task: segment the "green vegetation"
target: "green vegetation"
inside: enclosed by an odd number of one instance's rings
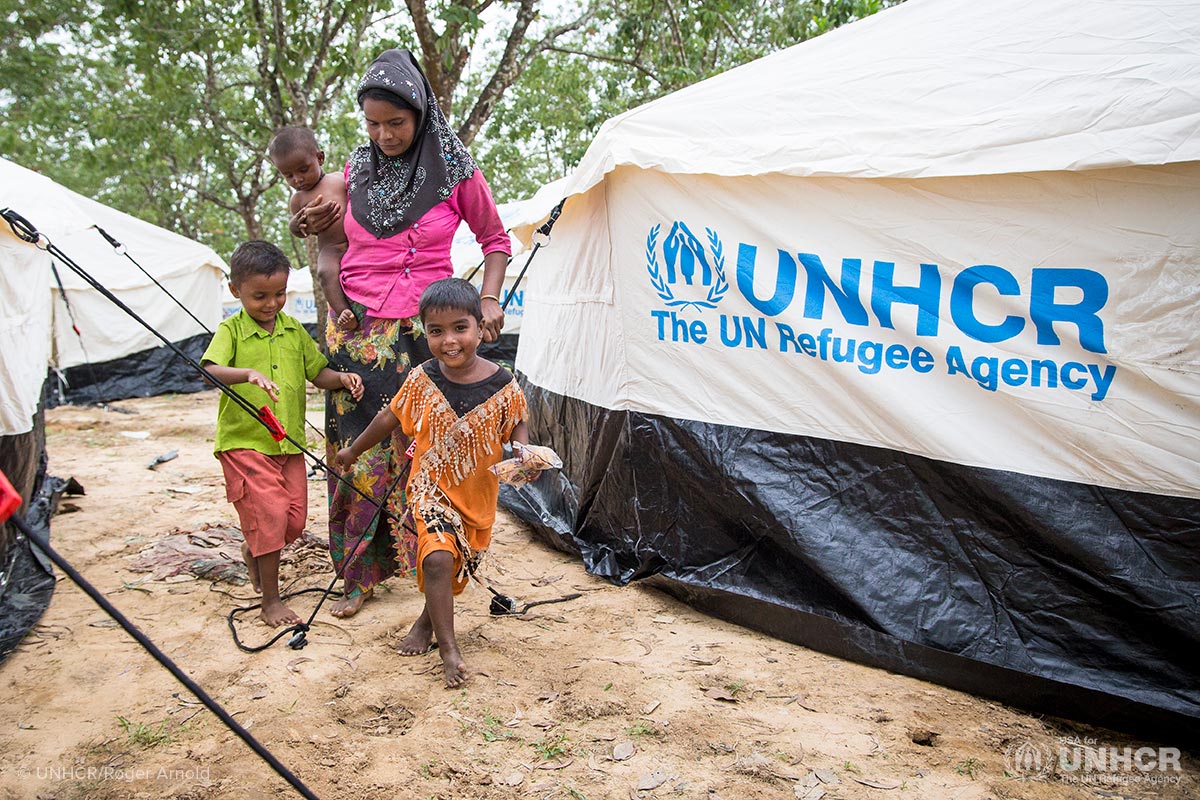
[[[660,729],[651,722],[639,720],[632,725],[626,732],[631,737],[637,737],[648,736],[657,737],[662,735]]]
[[[514,738],[512,733],[503,727],[503,722],[489,712],[485,712],[483,720],[482,737],[487,743]]]
[[[565,735],[560,735],[554,739],[547,736],[535,742],[531,745],[543,760],[548,760],[562,756],[568,752],[569,740]]]
[[[166,721],[161,722],[157,728],[140,723],[136,723],[122,716],[118,716],[117,719],[120,725],[127,735],[129,743],[138,745],[144,748],[151,748],[170,741],[173,735],[166,731]]]

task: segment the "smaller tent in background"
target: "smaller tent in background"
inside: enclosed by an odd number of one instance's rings
[[[515,356],[525,310],[525,283],[521,276],[530,256],[530,249],[517,236],[511,236],[512,259],[508,267],[500,301],[506,304],[504,330],[499,343],[485,346],[481,353],[487,357],[511,362]],[[319,339],[322,334],[316,327],[317,314],[312,275],[308,269],[296,269],[290,275],[285,311],[316,332]],[[452,242],[451,257],[454,275],[469,280],[478,287],[482,281],[482,251],[468,224],[462,222]],[[503,224],[510,230],[530,222],[545,204],[544,198],[559,196],[564,178],[542,187],[535,197],[499,204],[498,209]],[[236,313],[241,307],[225,285],[222,289],[221,310],[223,318]]]
[[[10,344],[20,348],[20,379],[10,372],[19,365],[5,366],[4,406],[13,395],[22,398],[12,413],[28,418],[40,395],[47,363],[59,377],[50,391],[51,402],[100,402],[172,391],[194,391],[204,386],[153,334],[50,255],[19,241],[4,223],[1,283],[9,298],[22,297],[10,317],[6,308],[3,335],[7,362]],[[78,194],[34,172],[0,158],[0,208],[9,208],[26,218],[56,246],[164,336],[196,355],[220,318],[220,290],[225,263],[211,248]],[[120,253],[100,234],[101,229],[124,247]]]

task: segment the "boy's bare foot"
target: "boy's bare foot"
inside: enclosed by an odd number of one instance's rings
[[[260,575],[257,562],[253,556],[247,544],[244,541],[241,547],[242,555],[248,569],[250,582],[253,589],[256,594],[261,594],[262,589]]]
[[[455,648],[442,649],[441,655],[443,663],[446,688],[455,688],[467,682],[469,675],[466,664],[462,660],[460,652]]]
[[[333,605],[330,612],[334,616],[340,618],[346,618],[355,615],[361,608],[365,602],[373,597],[373,589],[368,589],[352,597],[344,597],[336,601]]]
[[[413,625],[407,634],[403,638],[397,651],[401,656],[417,656],[425,654],[434,649],[432,624],[427,614],[423,613]]]
[[[259,618],[269,626],[274,627],[296,624],[302,621],[296,614],[279,600],[263,603]]]

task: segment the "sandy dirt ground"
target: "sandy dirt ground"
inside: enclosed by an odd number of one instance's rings
[[[412,582],[394,578],[357,617],[339,621],[322,609],[303,651],[277,645],[256,655],[238,651],[226,623],[230,610],[253,601],[249,586],[169,572],[172,544],[191,563],[207,562],[217,576],[238,579],[235,522],[210,445],[218,395],[208,392],[119,402],[128,413],[65,406],[46,415],[50,472],[79,480],[87,495],[66,498],[52,528],[54,546],[320,798],[703,798],[707,800],[822,798],[1192,798],[1200,793],[1196,755],[1182,752],[1179,768],[1141,770],[1127,762],[1069,769],[1044,757],[1046,749],[1099,754],[1168,744],[1027,713],[921,681],[846,662],[706,617],[650,588],[613,586],[586,574],[577,560],[541,544],[520,522],[502,512],[487,575],[500,590],[524,603],[579,592],[580,599],[533,608],[521,618],[488,616],[488,592],[474,585],[458,600],[457,623],[464,654],[474,674],[465,688],[446,690],[437,654],[402,658],[394,650],[423,602]],[[49,611],[0,668],[0,798],[232,798],[300,796],[68,580],[61,578]],[[308,540],[284,558],[283,581],[294,588],[326,585],[333,574],[319,542],[325,538],[324,483],[312,481]],[[248,643],[266,642],[269,630],[249,617],[238,628]],[[293,608],[307,619],[318,595],[293,600]],[[321,398],[310,396],[310,419],[320,424]],[[175,450],[177,457],[148,470],[154,457]]]

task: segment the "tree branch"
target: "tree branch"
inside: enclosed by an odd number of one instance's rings
[[[469,114],[465,118],[459,127],[458,136],[466,144],[470,144],[490,115],[496,102],[523,71],[526,62],[518,62],[518,55],[526,33],[530,25],[537,16],[534,0],[521,0],[516,17],[507,37],[504,51],[490,79],[481,92]]]
[[[506,49],[492,77],[482,91],[474,106],[459,127],[458,134],[463,143],[469,144],[483,127],[503,93],[517,80],[534,58],[549,49],[558,38],[582,26],[591,15],[587,9],[575,19],[550,29],[523,54],[518,56],[518,51],[530,24],[537,15],[531,0],[523,3],[506,42]]]
[[[425,0],[406,0],[421,51],[426,76],[438,100],[444,110],[449,108],[446,83],[438,50],[438,35],[428,17]]]
[[[566,48],[555,45],[550,45],[543,49],[552,52],[557,52],[631,67],[663,86],[664,81],[656,74],[635,60],[619,58],[597,53],[593,53]]]
[[[279,91],[278,85],[271,74],[269,41],[272,31],[268,29],[260,0],[251,0],[251,13],[256,29],[258,58],[257,71],[261,79],[261,87],[266,90],[267,98],[267,113],[275,128],[279,127],[284,116],[283,99]]]
[[[687,55],[675,10],[671,0],[665,0],[665,4],[668,12],[668,19],[673,41],[677,49],[681,64],[687,64]]]

